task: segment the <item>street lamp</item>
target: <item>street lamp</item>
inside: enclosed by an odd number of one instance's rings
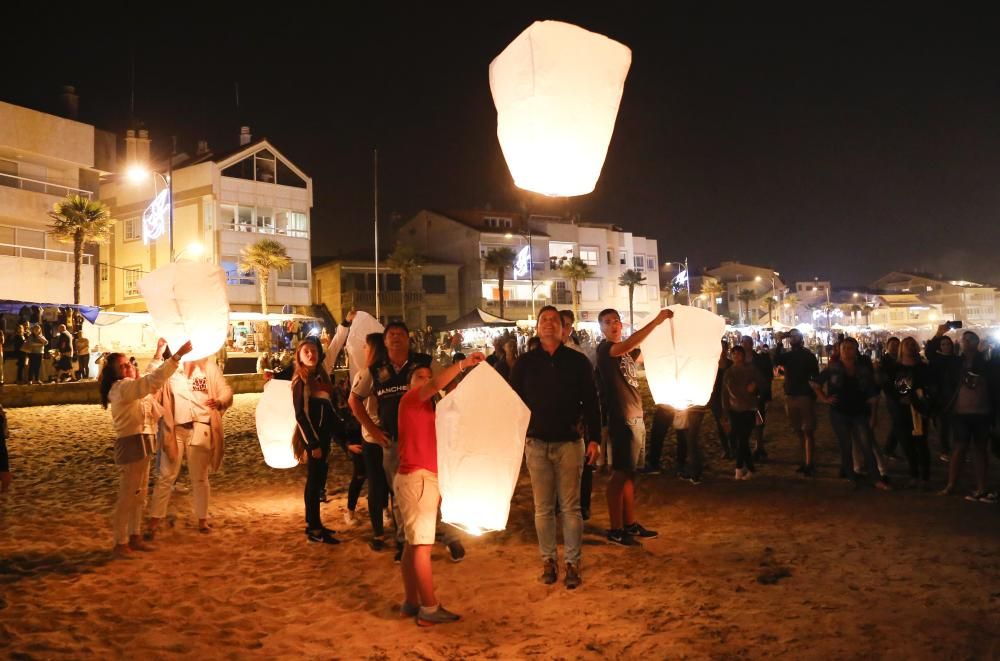
[[[205,250],[203,244],[197,241],[193,241],[183,249],[175,256],[174,261],[179,261],[181,257],[184,253],[189,252],[195,259],[199,258],[203,255]]]
[[[126,178],[133,184],[140,184],[154,177],[154,194],[156,177],[163,183],[163,190],[154,195],[153,201],[143,213],[143,236],[146,243],[157,238],[162,235],[163,215],[167,215],[168,229],[169,256],[171,262],[175,261],[173,242],[174,210],[172,182],[172,164],[174,155],[176,151],[176,136],[172,136],[172,146],[171,155],[168,159],[167,171],[166,175],[139,164],[131,164],[126,171]]]
[[[668,261],[664,263],[665,268],[671,266],[669,265],[675,264],[682,268],[685,276],[685,282],[687,293],[688,306],[690,304],[691,299],[690,288],[690,274],[688,268],[688,261],[686,257],[684,262]],[[673,282],[672,278],[671,282]]]

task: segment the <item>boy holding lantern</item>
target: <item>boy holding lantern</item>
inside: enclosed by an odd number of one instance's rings
[[[460,620],[459,616],[444,609],[435,597],[431,567],[431,550],[435,540],[440,493],[437,476],[437,446],[434,396],[449,384],[463,371],[485,360],[485,354],[477,351],[470,356],[454,363],[434,377],[429,366],[421,365],[412,369],[408,389],[399,402],[398,412],[399,434],[399,465],[393,481],[406,539],[401,565],[406,599],[401,607],[401,616],[415,617],[418,626],[431,626]]]
[[[660,323],[673,316],[672,310],[664,309],[648,324],[634,333],[626,340],[622,339],[622,323],[618,311],[609,308],[602,311],[598,318],[601,330],[605,338],[597,347],[597,369],[605,399],[612,452],[612,474],[607,487],[607,495],[610,523],[607,539],[613,543],[625,546],[638,546],[639,542],[634,538],[656,538],[658,533],[645,528],[637,521],[634,510],[635,476],[644,452],[645,430],[642,403],[636,371],[636,361],[641,359],[639,346]]]

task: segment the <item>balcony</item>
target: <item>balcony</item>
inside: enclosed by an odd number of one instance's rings
[[[375,291],[357,291],[341,293],[341,308],[347,310],[352,309],[373,309],[375,305]],[[380,306],[390,308],[401,308],[402,302],[402,291],[379,291]],[[424,299],[424,293],[420,291],[407,292],[405,301],[407,306],[423,304]]]
[[[92,198],[92,191],[66,186],[54,180],[41,180],[23,177],[4,173],[0,173],[0,186],[62,197],[73,194],[88,198]]]
[[[219,224],[220,229],[238,232],[246,232],[300,238],[309,238],[309,232],[306,230],[291,228],[278,228],[271,226],[258,226],[253,224],[241,223],[224,223]]]
[[[74,263],[74,255],[72,251],[59,250],[12,244],[0,243],[0,255],[12,257],[70,263]],[[93,265],[93,255],[83,253],[83,265]]]

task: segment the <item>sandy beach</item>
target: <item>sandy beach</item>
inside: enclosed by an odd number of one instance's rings
[[[530,484],[523,470],[506,531],[465,540],[468,556],[456,565],[441,546],[434,554],[438,594],[445,605],[465,616],[461,623],[424,630],[397,616],[403,588],[391,552],[373,553],[366,544],[368,522],[349,530],[342,522],[350,464],[337,454],[331,470],[325,521],[344,541],[339,547],[307,543],[303,533],[302,470],[277,471],[264,466],[254,433],[253,414],[258,395],[239,395],[225,418],[228,447],[224,469],[212,479],[211,534],[197,532],[188,494],[174,494],[170,526],[156,539],[157,550],[132,561],[112,561],[109,517],[117,487],[110,414],[93,405],[10,409],[13,489],[0,500],[0,655],[16,659],[81,658],[169,658],[424,659],[785,658],[990,659],[1000,655],[1000,507],[911,490],[882,493],[868,486],[857,489],[836,477],[834,442],[824,409],[819,416],[820,478],[808,479],[794,474],[799,456],[779,403],[773,408],[767,433],[771,458],[750,482],[734,482],[730,463],[720,460],[715,431],[707,431],[706,450],[711,469],[698,487],[676,479],[670,469],[674,439],[667,443],[668,466],[662,475],[643,478],[638,499],[640,520],[661,535],[637,550],[608,545],[602,535],[607,524],[603,474],[595,478],[594,511],[585,536],[582,587],[575,591],[540,584]],[[935,459],[933,483],[943,485],[944,465]],[[893,463],[896,483],[904,483],[905,461]],[[999,462],[993,459],[992,485],[1000,484]],[[970,488],[971,465],[961,493]]]

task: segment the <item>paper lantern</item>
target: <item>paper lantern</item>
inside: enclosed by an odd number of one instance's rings
[[[213,355],[224,345],[228,335],[229,307],[226,289],[226,274],[220,267],[214,264],[189,262],[177,262],[162,266],[140,280],[137,287],[144,298],[154,327],[159,337],[164,337],[174,351],[189,339],[192,343],[193,350],[184,357],[182,361],[191,361]]]
[[[297,424],[294,410],[291,381],[272,379],[265,384],[262,396],[258,401],[255,412],[256,427],[261,450],[267,465],[273,468],[286,469],[299,465],[292,448],[292,440]]]
[[[481,363],[470,371],[458,387],[440,401],[436,411],[436,424],[438,459],[438,476],[441,495],[441,513],[443,521],[473,534],[504,529],[509,515],[510,503],[520,470],[530,415],[530,410],[496,370],[486,363]]]
[[[666,404],[679,410],[707,404],[713,390],[721,347],[720,342],[726,326],[723,318],[706,310],[689,306],[675,305],[668,308],[674,312],[673,318],[667,320],[654,329],[641,345],[646,377],[654,401],[658,404]],[[648,320],[644,320],[638,327],[644,326]]]
[[[495,58],[489,67],[490,85],[498,117],[497,134],[506,162],[518,187],[548,195],[564,196],[581,195],[593,191],[605,160],[623,91],[624,82],[631,63],[631,50],[619,42],[564,22],[540,21],[529,26]]]
[[[367,312],[358,311],[353,319],[346,343],[346,349],[349,360],[350,376],[352,384],[358,370],[365,368],[367,364],[366,357],[366,338],[369,333],[382,333],[384,329],[377,319]]]

